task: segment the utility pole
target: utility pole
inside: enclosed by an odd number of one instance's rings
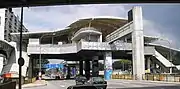
[[[19,51],[20,51],[19,54],[20,52],[18,61],[19,67],[19,89],[23,88],[21,86],[21,79],[22,67],[24,64],[24,59],[22,57],[22,32],[23,18],[23,7],[21,7],[21,19],[20,32],[20,38]]]

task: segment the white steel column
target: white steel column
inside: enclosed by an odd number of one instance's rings
[[[132,30],[133,28],[132,37],[132,49],[133,65],[133,74],[135,79],[138,80],[142,80],[142,77],[145,73],[145,67],[144,52],[144,45],[143,30],[143,23],[142,12],[142,8],[139,6],[137,6],[132,9],[133,19],[133,26]]]
[[[104,59],[104,68],[105,66],[104,71],[104,78],[107,80],[111,79],[112,71],[113,70],[112,65],[112,61],[113,63],[112,58],[112,52],[105,52]]]

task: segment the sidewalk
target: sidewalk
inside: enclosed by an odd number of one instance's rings
[[[26,84],[22,85],[22,88],[28,88],[33,87],[46,86],[47,85],[47,81],[43,80],[38,80],[33,83]],[[18,89],[18,86],[16,86],[16,89]]]
[[[146,83],[144,82],[149,83],[160,83],[173,84],[180,84],[180,82],[174,82],[168,81],[170,82],[164,81],[159,81],[145,80],[132,80],[118,79],[112,79],[110,80],[106,80],[109,81],[120,81],[118,80],[123,81],[136,82],[142,82]]]

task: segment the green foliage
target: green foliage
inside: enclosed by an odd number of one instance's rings
[[[120,69],[127,70],[131,67],[132,61],[131,60],[123,59],[118,60],[120,61],[115,61],[113,64],[113,69]]]
[[[127,64],[131,64],[133,63],[129,60],[125,59],[120,59],[119,62],[122,63]]]
[[[99,62],[99,70],[104,70],[104,64]]]
[[[48,64],[49,62],[49,60],[47,59],[43,59],[42,62],[42,64]]]

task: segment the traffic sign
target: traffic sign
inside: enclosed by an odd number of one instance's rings
[[[21,56],[18,60],[18,64],[21,66],[23,66],[25,61],[24,60]]]

